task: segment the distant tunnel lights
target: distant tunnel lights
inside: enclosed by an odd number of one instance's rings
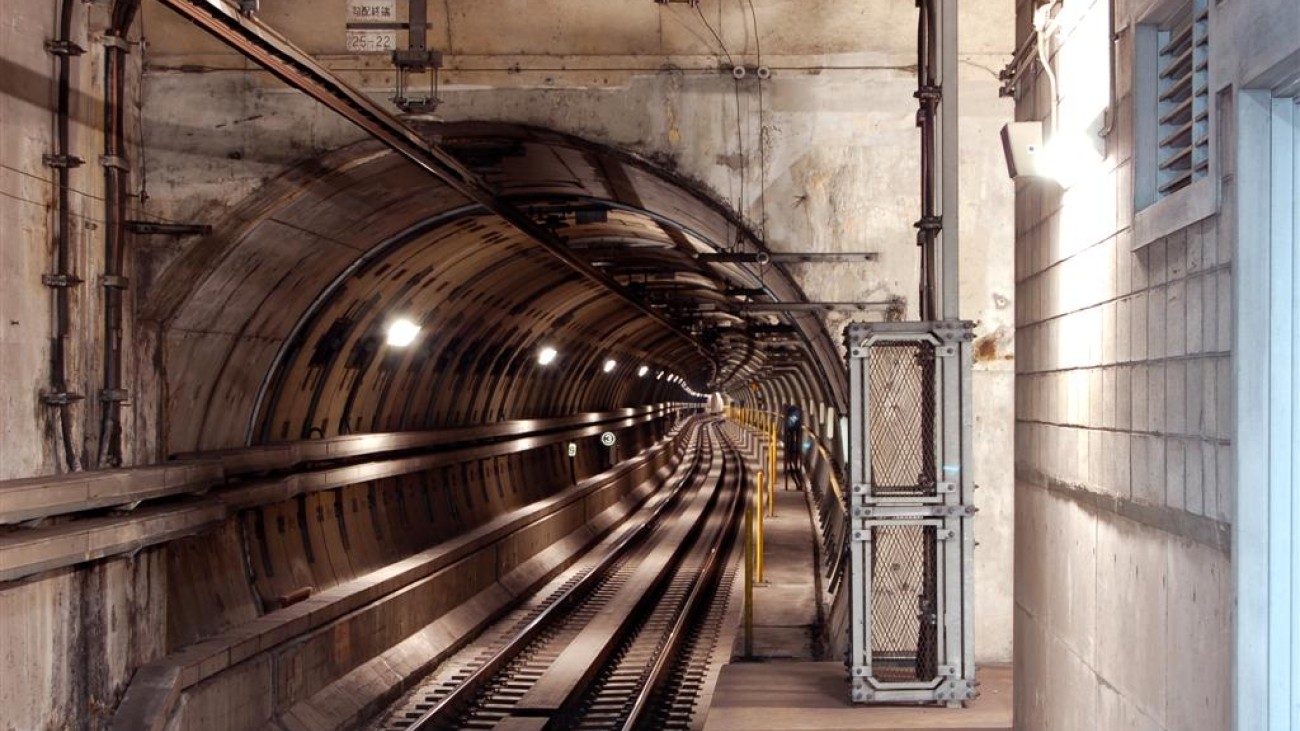
[[[404,347],[409,346],[415,339],[422,328],[408,319],[403,318],[394,321],[388,326],[386,341],[389,346],[398,347]]]
[[[638,377],[645,377],[649,371],[649,367],[643,364],[638,370]]]
[[[538,363],[543,366],[549,365],[555,360],[558,355],[557,349],[547,346],[541,349],[538,354]]]
[[[603,371],[606,373],[611,373],[615,369],[617,365],[616,361],[612,359],[605,360],[603,367]]]

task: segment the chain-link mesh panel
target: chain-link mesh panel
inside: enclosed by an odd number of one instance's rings
[[[871,564],[871,621],[872,673],[877,680],[884,682],[904,682],[927,681],[935,677],[937,645],[935,546],[934,528],[920,525],[873,526]]]
[[[878,344],[870,347],[870,378],[871,481],[872,496],[880,497],[903,497],[932,496],[936,494],[934,431],[935,425],[934,375],[935,357],[933,344],[926,342]]]

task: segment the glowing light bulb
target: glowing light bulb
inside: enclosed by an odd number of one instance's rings
[[[603,371],[606,373],[610,373],[615,369],[617,365],[616,361],[612,359],[605,360],[603,367]]]
[[[404,318],[393,321],[388,328],[386,341],[388,345],[396,347],[405,347],[411,344],[420,332],[421,328],[410,320]]]
[[[554,361],[557,357],[558,353],[556,349],[547,345],[539,351],[538,358],[538,363],[544,366],[548,365]]]
[[[638,370],[638,376],[643,377],[647,375],[649,371],[649,367],[643,364]]]

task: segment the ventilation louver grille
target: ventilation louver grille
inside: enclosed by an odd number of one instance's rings
[[[1159,196],[1164,197],[1207,175],[1209,166],[1209,109],[1208,0],[1194,0],[1170,27],[1161,30],[1159,36],[1159,81],[1158,114],[1159,118],[1158,185]]]

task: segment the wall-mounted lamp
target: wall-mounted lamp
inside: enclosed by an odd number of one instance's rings
[[[1001,137],[1009,174],[1012,179],[1035,178],[1051,180],[1068,188],[1083,175],[1092,170],[1104,159],[1104,141],[1094,130],[1080,131],[1059,131],[1050,139],[1044,141],[1044,123],[1040,121],[1011,122],[1002,128]]]
[[[1047,156],[1044,151],[1043,142],[1043,123],[1039,121],[1010,122],[1001,129],[1001,138],[1009,174],[1012,179],[1023,177],[1049,177]]]

